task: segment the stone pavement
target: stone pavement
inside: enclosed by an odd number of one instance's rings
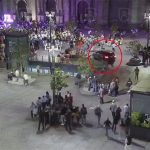
[[[42,96],[47,90],[51,92],[49,86],[49,76],[44,76],[36,77],[37,79],[35,83],[29,86],[23,86],[11,85],[7,84],[6,80],[7,76],[4,70],[0,72],[0,135],[0,150],[36,150],[78,150],[100,150],[123,150],[124,146],[124,134],[118,126],[117,129],[118,134],[114,135],[110,130],[111,139],[109,141],[105,136],[105,131],[102,127],[97,129],[97,120],[94,114],[93,108],[100,102],[97,96],[88,96],[80,94],[79,89],[75,86],[72,78],[68,79],[69,87],[62,91],[63,96],[67,89],[73,94],[74,100],[75,105],[81,106],[83,102],[88,109],[87,125],[73,130],[73,134],[69,134],[65,131],[64,127],[59,127],[55,128],[51,127],[48,131],[46,131],[42,134],[36,134],[37,128],[37,121],[32,121],[30,118],[30,114],[29,107],[32,101],[36,100],[38,96]],[[109,112],[110,103],[102,104],[103,115],[102,113],[101,124],[109,116],[112,121],[110,110]],[[135,141],[135,144],[132,145],[132,150],[144,150],[143,146],[147,146],[147,150],[149,150],[148,143],[140,141]],[[117,98],[117,104],[121,107],[129,101],[129,95],[122,95]]]

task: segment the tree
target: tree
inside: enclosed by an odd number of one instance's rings
[[[74,21],[70,21],[66,24],[66,28],[70,31],[73,32],[76,25]]]
[[[78,69],[80,73],[85,75],[88,76],[92,76],[94,72],[93,71],[88,62],[88,61],[87,57],[83,56],[81,56],[79,60],[79,64]],[[95,60],[92,56],[90,59],[91,63],[95,69],[95,70],[100,72],[105,71],[106,68],[107,70],[107,64],[103,61],[99,61]]]
[[[53,91],[53,100],[55,100],[55,95],[58,95],[59,93],[62,89],[63,88],[67,87],[68,85],[66,82],[66,80],[68,76],[67,75],[63,75],[63,74],[60,68],[56,68],[53,75],[52,76],[50,82],[50,86]]]
[[[138,56],[139,52],[143,47],[141,43],[139,41],[135,40],[134,41],[130,41],[129,44],[130,49],[131,48],[133,55],[134,56]]]
[[[22,40],[21,42],[18,38],[16,45],[15,45],[13,50],[12,53],[12,67],[16,69],[17,68],[19,69],[20,73],[20,75],[22,75],[23,69],[23,67],[24,69],[26,65],[27,67],[28,53],[28,48],[29,48],[27,44],[25,44]]]
[[[78,70],[80,73],[85,75],[88,76],[92,75],[93,73],[88,63],[88,61],[87,57],[83,56],[82,55],[79,59],[79,63]]]
[[[118,28],[117,24],[113,24],[111,28],[112,32],[115,33],[118,31],[119,27]]]

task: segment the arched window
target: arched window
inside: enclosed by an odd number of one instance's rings
[[[46,3],[46,11],[51,12],[52,11],[56,12],[56,4],[55,0],[47,0]]]
[[[78,18],[79,22],[81,22],[86,19],[86,18],[88,14],[88,3],[85,1],[83,0],[79,2],[78,5]]]
[[[25,18],[27,11],[27,5],[25,1],[23,0],[19,0],[17,4],[18,14],[18,19],[25,20]]]
[[[17,4],[18,12],[27,12],[27,6],[24,0],[20,0]]]

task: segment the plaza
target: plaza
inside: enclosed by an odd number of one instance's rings
[[[108,141],[105,135],[105,130],[102,128],[97,128],[97,120],[94,114],[94,110],[91,108],[96,106],[99,102],[98,97],[96,96],[90,96],[82,95],[79,90],[74,84],[73,79],[69,79],[69,90],[72,94],[74,98],[74,102],[76,105],[80,105],[84,103],[88,110],[87,125],[80,128],[74,129],[72,134],[68,134],[63,126],[59,127],[52,127],[48,130],[40,134],[36,134],[37,130],[38,122],[31,119],[30,114],[30,109],[29,109],[31,102],[36,100],[39,95],[43,95],[44,91],[50,90],[49,84],[47,84],[49,80],[49,76],[44,76],[38,77],[36,82],[32,85],[27,87],[7,84],[6,73],[7,72],[1,71],[1,77],[0,75],[1,82],[0,87],[1,91],[0,112],[0,134],[0,144],[2,150],[7,150],[9,149],[16,150],[38,149],[36,150],[44,149],[48,150],[49,149],[77,149],[81,150],[88,149],[92,149],[96,150],[103,146],[102,150],[106,150],[110,149],[114,150],[118,149],[123,149],[124,145],[124,140],[125,136],[123,132],[118,127],[117,129],[118,135],[114,135],[110,130],[110,134],[112,139]],[[140,150],[149,149],[149,143],[136,140],[133,144],[133,149]],[[105,103],[102,107],[103,112],[101,122],[105,122],[106,116],[111,116],[109,109],[110,103]],[[117,102],[122,108],[124,104],[129,103],[129,96],[128,94],[122,95],[117,98]],[[106,97],[105,101],[109,101],[113,98]],[[65,93],[65,91],[62,92]]]

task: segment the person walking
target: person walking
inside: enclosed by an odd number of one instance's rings
[[[69,134],[72,130],[71,123],[72,125],[72,118],[71,111],[70,111],[66,113],[65,118],[65,128],[67,132],[68,130]]]
[[[128,118],[130,113],[130,109],[128,104],[127,104],[125,106],[124,104],[123,110],[124,116],[124,120],[125,122],[127,118]]]
[[[106,130],[106,135],[108,139],[109,137],[108,131],[111,127],[111,123],[112,124],[109,119],[108,117],[104,123],[104,126]]]
[[[37,72],[38,77],[40,74],[40,66],[38,65],[36,66]]]
[[[87,109],[84,105],[83,103],[80,111],[82,124],[86,124],[86,121]]]
[[[104,98],[103,100],[104,96],[104,89],[101,85],[99,91],[100,100],[100,104],[103,104],[104,102]]]
[[[42,126],[42,130],[46,129],[45,128],[45,126],[44,121],[45,123],[44,118],[44,109],[41,107],[40,106],[38,112],[39,116],[39,120],[38,127],[38,133],[40,130],[41,124]]]
[[[126,136],[125,143],[124,150],[131,150],[130,147],[130,146],[132,142],[132,138],[130,136]]]
[[[132,84],[131,78],[129,78],[126,84],[126,85],[128,88],[129,90],[130,88],[131,87],[133,83]]]
[[[103,112],[101,108],[100,109],[100,105],[98,105],[95,109],[94,111],[96,116],[97,116],[98,122],[98,128],[100,125],[101,113]]]
[[[115,114],[117,109],[117,104],[116,106],[115,100],[113,100],[111,106],[110,105],[110,110],[112,114],[113,120],[115,118]]]
[[[114,133],[115,135],[116,131],[116,127],[118,123],[119,120],[118,119],[116,115],[113,120],[112,129],[112,130]]]
[[[138,81],[139,79],[139,68],[137,66],[134,71],[135,75],[135,80]]]

